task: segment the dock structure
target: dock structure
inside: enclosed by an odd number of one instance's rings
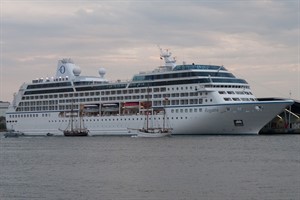
[[[267,124],[260,130],[259,134],[300,134],[300,101],[296,100],[294,100],[294,104],[284,109],[282,113],[279,114]],[[268,98],[264,98],[263,99],[259,99],[260,101],[271,100]]]

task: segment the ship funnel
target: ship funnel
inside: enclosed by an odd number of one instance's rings
[[[73,61],[69,58],[65,58],[63,59],[58,61],[58,63],[56,73],[56,77],[63,77],[72,79],[76,76],[79,76],[81,72],[81,69],[73,63]]]

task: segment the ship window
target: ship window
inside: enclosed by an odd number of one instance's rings
[[[197,112],[197,110],[198,109],[194,108],[194,112]]]
[[[188,96],[188,93],[181,93],[180,96],[183,97]]]
[[[198,93],[196,92],[192,92],[191,91],[190,96],[198,96]]]
[[[231,101],[231,98],[224,98],[225,101]]]
[[[232,98],[234,102],[235,101],[240,101],[240,99],[238,98]]]
[[[164,98],[169,97],[170,97],[170,94],[163,94],[163,96]]]

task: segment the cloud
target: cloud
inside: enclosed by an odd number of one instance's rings
[[[299,82],[298,48],[299,36],[299,1],[295,0],[279,1],[265,1],[261,0],[245,1],[168,1],[110,1],[80,1],[76,0],[54,1],[1,1],[2,10],[1,17],[1,45],[2,49],[1,78],[2,86],[0,94],[0,99],[11,100],[13,92],[18,90],[19,85],[24,82],[35,78],[54,74],[57,60],[66,57],[72,57],[81,67],[84,74],[97,74],[97,67],[107,67],[107,77],[113,79],[130,79],[133,73],[152,69],[161,63],[156,45],[171,49],[179,64],[183,61],[207,64],[221,64],[234,72],[243,72],[243,78],[249,79],[256,78],[255,70],[262,74],[257,80],[264,82],[263,76],[268,77],[269,83],[275,87],[280,87],[282,91],[292,90],[300,99],[300,89],[294,81]],[[273,76],[274,69],[283,69],[288,72],[287,77]],[[257,96],[274,94],[257,89]]]

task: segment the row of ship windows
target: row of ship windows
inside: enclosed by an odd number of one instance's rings
[[[123,118],[125,119],[121,118],[118,118],[114,116],[113,118],[97,119],[85,119],[82,121],[86,122],[107,121],[130,121],[141,120],[143,121],[147,119],[143,118]],[[184,117],[168,117],[166,118],[167,120],[172,119],[188,119],[188,117],[186,116]],[[69,122],[69,120],[50,120],[48,121],[54,123],[58,122],[60,123],[65,122]],[[160,117],[154,117],[153,120],[162,120],[161,119]],[[152,119],[152,117],[149,117],[149,121],[151,121]],[[165,118],[161,118],[163,119]],[[77,119],[76,121],[78,121]]]
[[[207,103],[209,102],[213,102],[213,100],[211,99],[183,99],[179,100],[172,100],[164,102],[165,101],[153,101],[153,105],[155,106],[170,105],[188,105],[202,104],[203,102]],[[38,111],[57,110],[70,110],[72,109],[72,105],[61,105],[59,106],[47,106],[29,107],[20,107],[16,110],[19,111]],[[224,98],[224,101],[256,101],[255,99],[251,98]],[[75,107],[77,107],[76,104]]]
[[[193,89],[197,90],[197,86],[184,86],[186,87],[180,86],[182,87],[176,87],[168,88],[164,87],[158,88],[148,88],[138,89],[118,90],[110,90],[104,91],[90,92],[64,93],[58,94],[40,95],[24,96],[23,95],[22,100],[28,100],[39,99],[57,98],[78,97],[96,96],[103,95],[113,95],[120,94],[118,95],[129,94],[134,94],[158,92],[174,91],[183,90]],[[205,87],[227,88],[249,88],[248,86],[230,85],[207,85]]]
[[[229,98],[226,97],[222,99],[226,100],[224,101],[257,101],[253,98],[231,98],[227,97]]]
[[[163,88],[153,88],[143,89],[138,89],[120,90],[116,90],[96,92],[83,92],[73,93],[55,94],[43,95],[27,96],[23,96],[22,99],[25,100],[40,99],[57,98],[78,97],[99,96],[100,94],[103,95],[115,95],[134,94],[158,92],[166,92],[167,89],[170,90],[170,88],[161,87]],[[188,90],[189,88],[189,87],[175,87],[177,88],[172,88],[172,90]],[[189,89],[193,89],[193,87],[191,85]]]
[[[204,98],[206,99],[187,99],[163,101],[153,101],[153,105],[155,106],[170,105],[187,105],[191,104],[192,105],[205,103],[209,102],[213,102],[213,100],[212,99],[208,99]],[[59,110],[70,110],[72,109],[72,105],[58,105],[60,106],[55,105],[51,105],[49,106],[38,106],[34,107],[26,106],[21,106],[17,108],[17,111],[36,111]],[[76,107],[77,107],[77,105],[73,105]]]
[[[123,118],[125,119],[121,118],[120,119],[118,118],[110,118],[106,119],[86,119],[82,121],[89,122],[87,121],[93,122],[94,120],[94,122],[98,121],[96,122],[103,121],[130,121],[139,120],[143,121],[146,119],[142,118],[130,118],[132,119],[128,118],[129,119]],[[175,120],[173,119],[177,120],[188,119],[188,117],[186,116],[184,117],[168,117],[165,119],[170,120],[170,119]],[[49,120],[49,123],[58,123],[56,122],[60,123],[67,122],[70,120]],[[8,120],[7,123],[16,123],[19,121],[15,120]],[[157,118],[153,118],[153,120],[161,120],[161,118],[159,117]],[[151,116],[149,119],[150,120],[152,120]]]
[[[42,106],[55,105],[59,103],[61,104],[64,103],[75,103],[82,102],[103,101],[127,100],[128,100],[149,99],[156,98],[160,98],[181,97],[192,97],[200,95],[200,96],[204,95],[208,95],[208,93],[206,92],[189,92],[191,93],[186,92],[186,93],[159,94],[149,95],[139,95],[127,96],[123,96],[99,97],[92,98],[72,99],[62,99],[58,100],[40,101],[24,102],[20,102],[19,107],[26,106]],[[219,91],[219,94],[227,94],[252,95],[252,93],[250,92],[236,91],[237,92],[231,91]],[[241,98],[241,99],[237,98],[224,98],[225,101],[229,101],[233,100],[234,101],[238,101],[242,100],[243,101],[247,101],[252,100],[250,101],[255,101],[255,99],[251,98]],[[174,104],[177,105],[179,104]]]
[[[219,94],[231,94],[246,95],[254,95],[250,92],[242,91],[218,91]]]
[[[30,118],[45,117],[49,117],[51,116],[50,113],[45,113],[43,114],[21,114],[9,115],[10,118]],[[184,113],[193,112],[202,112],[202,108],[191,108],[189,109],[171,109],[171,112],[174,113],[174,112],[179,113],[179,112],[181,113],[186,112]],[[154,120],[156,119],[155,117]],[[63,120],[62,121],[63,123]]]
[[[129,119],[123,118],[125,119],[121,118],[120,119],[118,118],[112,118],[107,119],[88,119],[82,120],[86,122],[91,121],[89,122],[95,121],[93,122],[98,121],[129,121],[133,120],[131,121],[138,120],[146,120],[143,118],[130,118],[132,119],[128,118]],[[69,122],[69,120],[49,120],[50,124],[52,121],[52,123],[56,123],[59,122],[57,123]],[[172,119],[172,120],[175,119],[188,119],[188,117],[186,116],[184,117],[167,117],[167,120]],[[7,123],[17,123],[17,120],[8,120]],[[153,118],[153,120],[161,120],[161,118],[159,117],[157,118]],[[152,120],[151,116],[150,118],[149,116],[149,120]]]
[[[186,92],[184,93],[161,94],[145,95],[121,96],[101,97],[101,101],[116,100],[127,100],[136,99],[159,98],[164,97],[162,98],[171,97],[183,97],[203,95],[207,95],[207,92],[189,92],[191,93]],[[99,95],[99,92],[87,92],[85,93],[72,93],[60,94],[59,97],[61,98],[74,97],[89,96]],[[54,98],[58,98],[58,95],[42,95],[38,96],[29,96],[23,97],[23,100],[42,99]],[[248,95],[252,95],[252,93],[251,92],[237,91],[219,91],[219,94],[231,94]],[[74,98],[75,102],[97,101],[100,101],[100,98],[85,98],[87,99],[82,99],[79,100]],[[48,102],[48,104],[43,101],[43,104],[40,103],[42,102],[37,102],[37,105],[45,105],[57,104],[58,103],[53,100]],[[70,100],[66,100],[66,103],[70,103],[72,102],[71,98]],[[60,100],[59,103],[65,103],[64,100]],[[111,91],[107,91],[105,92],[109,92]],[[159,88],[154,88],[157,89]],[[112,94],[114,93],[109,93]],[[104,94],[107,95],[109,94]],[[35,102],[30,102],[33,103]],[[28,103],[27,106],[29,105]]]
[[[21,114],[9,115],[10,118],[29,118],[46,117],[50,117],[50,113],[46,113],[42,114]],[[191,112],[189,113],[194,112],[202,112],[202,108],[187,108],[185,109],[171,109],[171,113],[184,113],[184,112],[186,113]],[[64,122],[64,120],[59,120],[59,122]],[[151,116],[149,119],[151,120]],[[118,120],[118,119],[119,118],[115,119]],[[130,119],[131,118],[127,119],[130,120]],[[134,120],[134,119],[135,118],[131,119]],[[156,118],[153,119],[156,120]],[[107,120],[105,119],[104,119],[105,121]],[[125,119],[124,119],[125,121],[127,120]],[[57,121],[55,120],[54,120],[55,122]],[[7,121],[10,122],[12,121]],[[159,117],[158,119],[160,119]],[[122,120],[121,118],[120,120]],[[88,121],[87,119],[86,121]],[[90,121],[92,121],[91,119]],[[102,120],[103,122],[103,119]],[[110,122],[110,119],[109,120]],[[53,123],[53,120],[52,121]]]
[[[174,93],[170,94],[170,93],[163,94],[143,95],[120,96],[103,97],[85,98],[79,99],[81,98],[71,99],[60,99],[59,102],[56,100],[42,101],[22,102],[21,102],[19,106],[26,106],[33,105],[31,106],[38,105],[51,105],[59,103],[67,103],[96,101],[106,101],[123,100],[142,99],[162,98],[179,97],[187,97],[191,96],[192,97],[197,96],[208,95],[208,93],[206,92],[186,92],[184,93]],[[69,97],[68,95],[66,98]]]
[[[239,88],[246,89],[250,89],[250,87],[246,85],[205,85],[206,88]]]
[[[50,113],[39,114],[35,113],[30,113],[32,114],[21,114],[9,115],[9,118],[30,118],[45,117],[50,117]]]

